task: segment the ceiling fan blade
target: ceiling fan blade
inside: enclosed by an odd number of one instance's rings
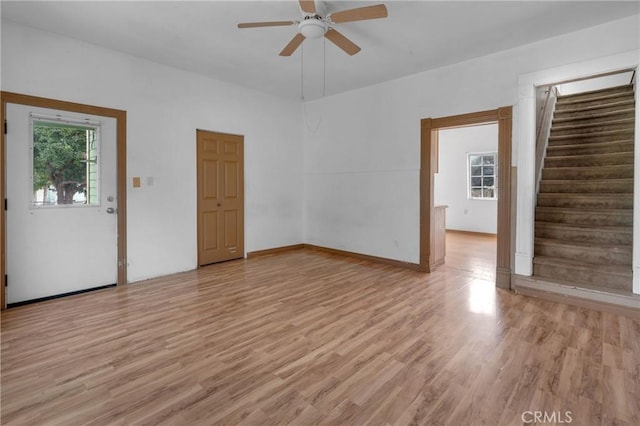
[[[299,0],[299,3],[301,8],[304,12],[314,14],[316,13],[316,9],[314,0]]]
[[[238,24],[238,28],[251,28],[262,27],[283,26],[287,26],[292,25],[296,23],[295,21],[273,21],[271,22],[258,22],[244,23],[240,23]]]
[[[357,45],[340,33],[331,27],[325,34],[325,37],[336,45],[350,55],[354,55],[361,50]]]
[[[300,45],[305,39],[305,38],[302,34],[298,33],[294,37],[280,53],[279,55],[282,56],[291,56]]]
[[[364,20],[383,18],[388,17],[387,7],[383,4],[370,6],[356,8],[330,14],[330,20],[334,23],[340,23]]]

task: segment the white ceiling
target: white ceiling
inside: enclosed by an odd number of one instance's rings
[[[301,48],[289,58],[277,55],[295,34],[296,26],[247,29],[237,29],[237,22],[300,20],[301,14],[297,1],[73,1],[1,1],[2,18],[22,24],[69,36],[157,62],[203,74],[218,79],[292,99],[301,98]],[[331,12],[385,2],[388,8],[389,18],[334,25],[337,29],[361,47],[362,51],[352,58],[324,39],[304,41],[304,99],[322,97],[324,84],[326,95],[334,94],[462,61],[640,13],[640,1],[440,1],[322,1],[322,7]],[[326,55],[326,84],[323,78],[323,49]]]

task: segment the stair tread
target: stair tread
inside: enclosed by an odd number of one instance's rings
[[[625,215],[631,215],[634,209],[623,209],[601,208],[583,208],[561,207],[541,206],[537,206],[536,209],[537,210],[548,212],[560,212],[583,213],[589,212],[596,213],[607,213]]]
[[[633,193],[541,193],[537,195],[551,198],[558,197],[562,198],[575,197],[604,198],[612,198],[617,199],[623,197],[633,198]]]
[[[621,244],[617,244],[599,243],[595,245],[591,242],[574,241],[546,238],[541,238],[537,237],[535,240],[535,244],[539,244],[559,246],[572,247],[578,247],[586,249],[596,250],[607,249],[618,249],[621,251],[632,252],[632,245]]]
[[[568,96],[559,96],[557,99],[557,103],[563,105],[569,105],[587,102],[601,101],[605,101],[614,98],[622,97],[627,96],[633,96],[633,90],[628,90],[630,91],[624,92],[594,94],[594,96],[581,98],[572,98]]]
[[[629,124],[633,125],[635,122],[635,118],[626,118],[620,119],[611,120],[604,122],[586,123],[580,124],[553,126],[551,130],[557,131],[561,131],[573,129],[583,129],[593,127],[600,127],[612,125],[623,124]]]
[[[614,233],[618,233],[633,234],[633,230],[631,226],[622,226],[600,225],[590,225],[568,224],[554,222],[536,221],[535,224],[536,227],[545,228],[553,228],[571,230],[577,230],[590,232],[603,231]]]
[[[558,135],[549,137],[549,141],[561,140],[572,139],[583,139],[596,137],[607,136],[613,136],[621,134],[634,133],[634,127],[632,126],[628,129],[620,129],[587,133],[581,133],[565,135]]]
[[[596,142],[588,144],[589,149],[590,148],[602,146],[610,146],[619,144],[632,143],[634,142],[633,139],[621,139],[619,140],[610,141],[602,142]],[[575,147],[577,144],[569,144],[565,145],[548,145],[546,150],[558,150],[567,149],[567,147]]]
[[[567,192],[563,193],[559,192],[543,192],[538,194],[537,199],[537,206],[542,207],[553,207],[576,208],[586,209],[590,208],[613,209],[633,209],[633,192],[621,193],[599,193],[595,192],[583,193]]]
[[[632,270],[631,265],[598,264],[594,264],[573,259],[560,258],[548,256],[534,256],[533,260],[534,264],[544,264],[554,266],[567,267],[592,270],[596,269],[601,272],[606,272],[614,275],[618,275],[632,278]]]
[[[626,106],[635,107],[635,102],[632,98],[631,100],[627,100],[615,102],[608,103],[604,104],[587,106],[576,108],[557,110],[554,114],[566,114],[578,112],[583,112],[596,110],[600,109],[611,108],[621,106]]]
[[[633,169],[633,164],[615,164],[613,165],[609,165],[587,166],[575,166],[571,165],[569,166],[565,166],[545,167],[544,170],[553,170],[578,171],[587,169],[590,170],[598,169],[601,170],[618,170],[622,169],[626,170],[629,169]]]
[[[547,182],[550,180],[568,180],[579,181],[581,184],[587,181],[593,180],[612,179],[626,179],[633,178],[634,174],[634,168],[632,164],[600,165],[591,167],[585,166],[563,165],[561,164],[556,166],[550,166],[543,169],[542,179]]]
[[[584,181],[581,183],[618,183],[626,181],[628,183],[633,183],[634,178],[601,178],[597,179],[589,179],[588,181]],[[575,183],[575,179],[542,179],[543,182],[553,184],[558,183]]]
[[[558,95],[558,99],[566,99],[573,98],[586,95],[596,95],[602,93],[623,93],[626,91],[633,93],[633,84],[624,84],[622,85],[587,91],[565,95]]]
[[[618,156],[622,156],[622,154],[627,154],[632,156],[634,155],[633,151],[621,151],[623,152],[618,152],[598,154],[578,154],[570,155],[556,156],[552,157],[555,159],[564,158],[572,159],[577,158],[582,158],[586,157],[593,158],[600,158],[604,156],[610,156],[608,157]]]
[[[550,283],[596,291],[600,293],[608,293],[626,297],[637,300],[640,304],[640,295],[634,293],[630,290],[625,290],[621,289],[595,285],[578,281],[567,280],[555,277],[549,277],[542,275],[537,275],[535,274],[531,276],[538,281],[542,281]]]
[[[602,112],[582,117],[559,117],[553,119],[552,124],[569,122],[574,121],[587,121],[593,119],[604,118],[617,115],[631,113],[635,112],[635,108],[629,106],[629,108],[612,111]]]

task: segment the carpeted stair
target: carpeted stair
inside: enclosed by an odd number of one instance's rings
[[[631,293],[632,287],[632,247],[635,105],[633,85],[627,85],[596,91],[558,97],[538,193],[535,224],[534,276],[547,280],[589,288]]]

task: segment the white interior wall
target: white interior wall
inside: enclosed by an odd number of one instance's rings
[[[468,183],[467,154],[473,153],[498,152],[498,128],[497,124],[486,125],[440,130],[438,138],[439,143],[438,156],[438,172],[435,176],[434,193],[434,200],[436,205],[447,205],[446,214],[446,229],[457,230],[495,234],[497,230],[497,200],[472,199],[468,197]]]
[[[305,119],[309,124],[304,130],[306,242],[324,246],[415,263],[419,261],[419,205],[420,119],[430,117],[441,117],[514,105],[514,124],[518,113],[518,76],[533,71],[605,56],[638,48],[640,43],[639,16],[627,18],[450,66],[306,103]],[[514,127],[513,166],[518,153],[518,130]]]
[[[127,110],[128,240],[129,279],[133,281],[195,268],[197,255],[196,236],[196,128],[245,135],[245,208],[246,250],[250,251],[302,243],[302,167],[301,114],[299,102],[289,101],[144,60],[79,41],[7,22],[2,22],[2,90]],[[142,176],[142,188],[132,188],[132,176]],[[146,186],[146,177],[153,177],[154,186]]]
[[[251,251],[303,242],[417,263],[419,256],[419,119],[445,116],[514,105],[514,165],[518,151],[518,76],[533,71],[601,57],[639,48],[638,15],[603,25],[423,73],[306,103],[302,115],[298,104],[70,39],[4,22],[2,26],[2,90],[17,92],[128,110],[128,176],[154,177],[154,186],[133,190],[129,181],[129,278],[136,280],[194,268],[196,260],[195,226],[195,128],[199,128],[246,135],[246,250]]]

